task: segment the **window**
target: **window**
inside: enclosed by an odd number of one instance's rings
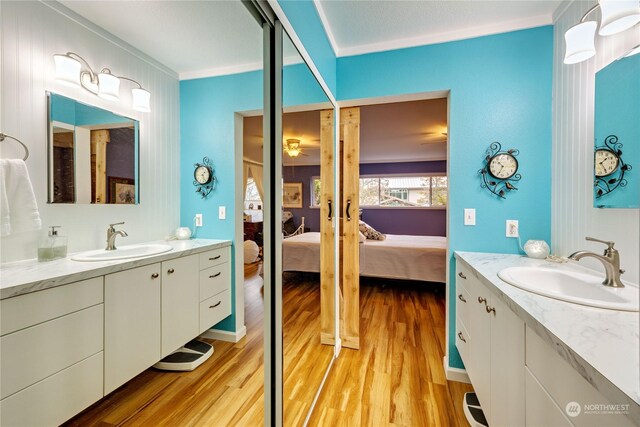
[[[252,178],[248,178],[247,184],[244,201],[245,206],[245,210],[257,210],[260,205],[261,207],[262,203],[256,184]]]
[[[404,176],[399,175],[395,176],[360,176],[360,207],[371,207],[375,206],[386,207],[446,207],[448,194],[447,177],[442,175]],[[318,206],[320,201],[320,180],[317,176],[312,179],[312,206]]]

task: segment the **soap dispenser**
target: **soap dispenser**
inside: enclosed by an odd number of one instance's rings
[[[60,226],[51,226],[50,229],[46,235],[40,238],[38,246],[38,261],[49,261],[61,258],[65,258],[67,254],[67,238],[63,236],[58,235],[56,228],[60,228]]]

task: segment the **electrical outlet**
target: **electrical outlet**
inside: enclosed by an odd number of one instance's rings
[[[475,209],[469,208],[468,209],[464,209],[464,225],[471,226],[475,226],[476,224],[476,213]]]
[[[224,206],[219,206],[219,219],[222,220],[226,219],[226,207]]]
[[[518,220],[506,220],[506,237],[516,238],[519,237],[519,227]]]
[[[202,227],[203,225],[203,215],[201,214],[196,214],[194,220],[196,228],[197,227]]]

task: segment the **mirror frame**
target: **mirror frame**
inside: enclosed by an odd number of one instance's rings
[[[82,102],[76,99],[47,90],[45,92],[46,96],[47,126],[47,157],[47,204],[58,205],[113,205],[113,203],[93,203],[77,203],[77,194],[74,190],[74,198],[73,202],[53,202],[53,161],[52,154],[53,148],[52,131],[53,121],[51,117],[52,112],[51,105],[53,95],[62,97],[68,99],[85,106],[102,110],[129,120],[134,123],[134,130],[137,134],[135,139],[134,148],[134,171],[135,193],[135,202],[128,205],[138,205],[141,203],[140,178],[140,130],[141,124],[140,120],[125,116],[98,106]]]

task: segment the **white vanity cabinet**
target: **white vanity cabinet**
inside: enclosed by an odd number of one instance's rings
[[[6,299],[0,301],[0,399],[0,426],[58,425],[103,397],[103,277],[98,277]]]
[[[202,333],[231,314],[230,264],[229,260],[230,256],[229,248],[222,248],[200,254],[200,287],[199,291],[200,299],[199,311],[200,315],[199,324],[199,333]]]
[[[162,335],[162,346],[161,357],[164,357],[176,350],[195,337],[200,333],[199,326],[199,258],[197,254],[162,262],[162,290],[161,294],[162,306],[161,313],[162,323],[161,327]]]
[[[110,274],[105,276],[105,324],[104,339],[105,343],[104,382],[104,395],[108,394],[161,359],[161,264],[158,263]]]
[[[223,319],[231,314],[230,245],[181,256],[179,250],[157,259],[134,260],[127,266],[113,264],[108,274],[39,291],[28,291],[20,295],[0,300],[0,426],[59,425],[127,382]],[[187,245],[186,251],[207,241],[175,243],[180,246]],[[58,264],[36,264],[33,269],[54,267],[60,269]],[[89,264],[76,264],[69,259],[69,269],[82,268]],[[36,289],[49,279],[40,279],[32,282]],[[88,267],[80,274],[93,274]]]
[[[456,284],[457,296],[456,346],[459,350],[469,376],[490,426],[507,426],[524,425],[525,417],[525,380],[524,375],[525,349],[524,345],[525,329],[524,322],[484,285],[479,281],[469,269],[458,263]]]

